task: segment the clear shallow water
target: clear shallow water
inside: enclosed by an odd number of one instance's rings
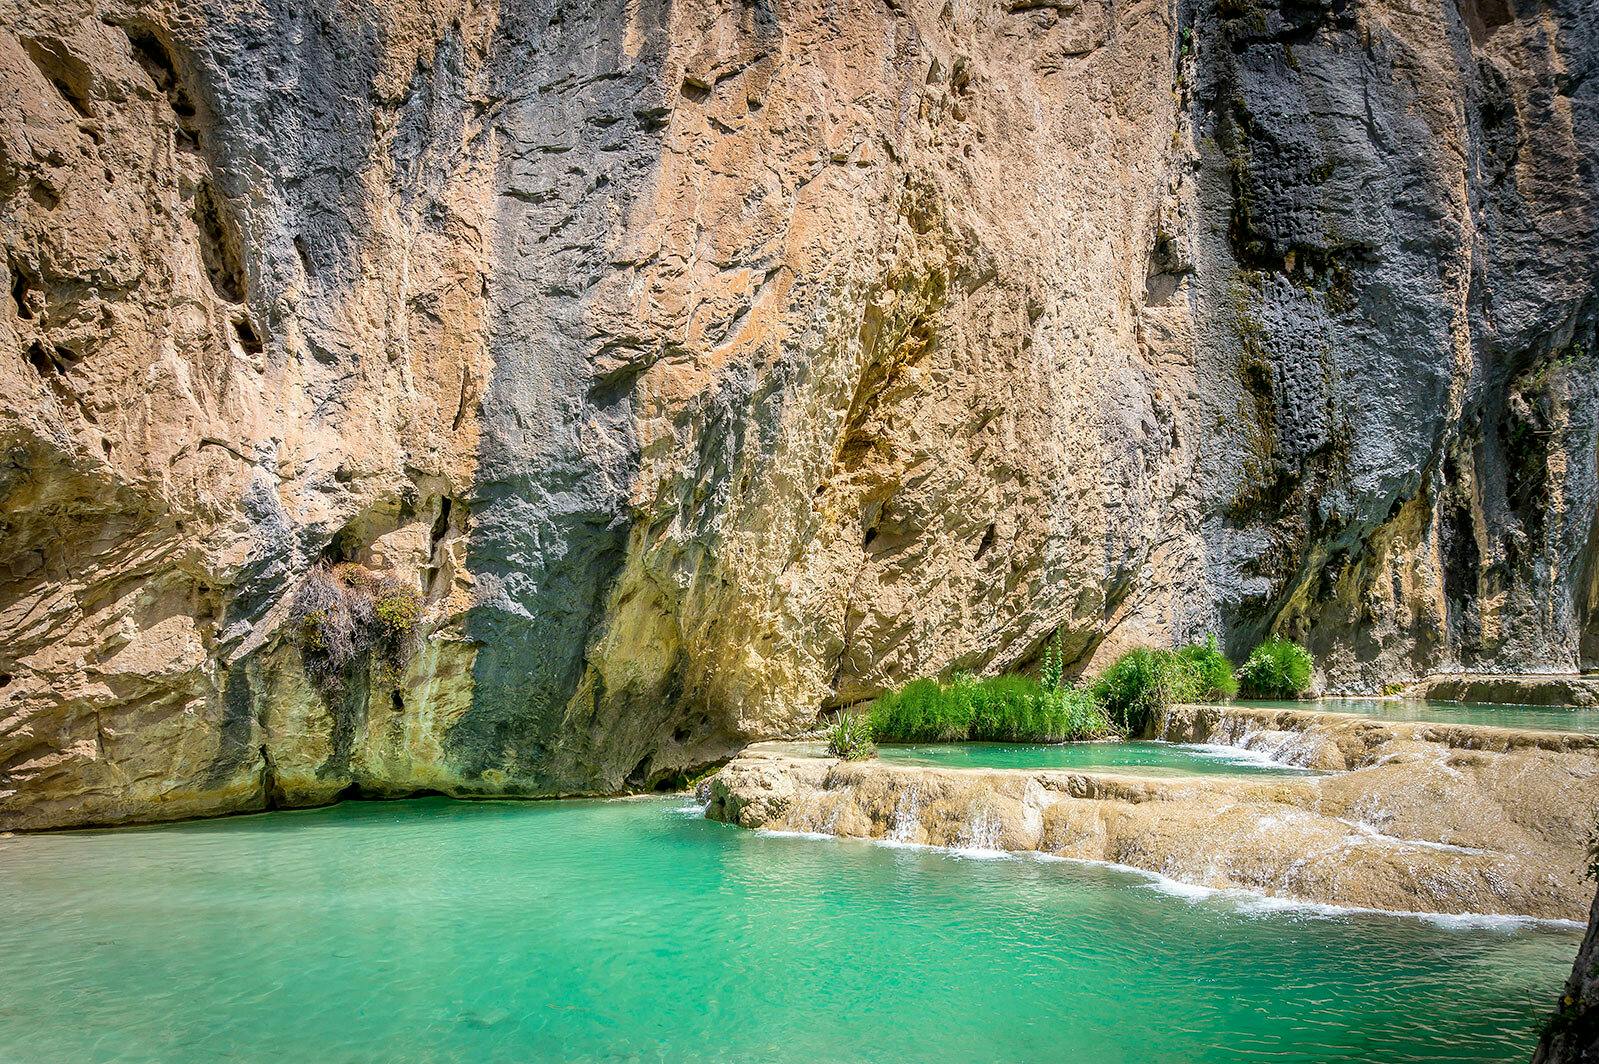
[[[1271,761],[1263,755],[1234,747],[1143,741],[1047,745],[972,743],[924,745],[880,745],[879,757],[884,763],[956,768],[1103,770],[1150,776],[1224,775],[1306,775],[1306,770]]]
[[[1481,725],[1590,733],[1599,733],[1599,710],[1555,707],[1395,700],[1326,698],[1312,701],[1245,701],[1237,704],[1244,707],[1300,710],[1354,714],[1382,720]]]
[[[939,852],[763,835],[685,815],[682,797],[641,801],[465,804],[440,800],[368,804],[132,831],[0,839],[0,955],[6,959],[0,1006],[0,1062],[360,1062],[1024,1060],[1127,1061],[1524,1060],[1575,951],[1578,932],[1557,928],[1447,928],[1409,917],[1248,912],[1226,899],[1182,900],[1115,869],[1033,859],[967,860]]]

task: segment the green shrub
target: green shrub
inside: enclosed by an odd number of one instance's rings
[[[381,683],[391,684],[399,677],[410,648],[410,640],[421,615],[422,601],[413,587],[393,577],[380,577],[359,566],[348,563],[312,569],[303,580],[291,605],[290,618],[301,652],[302,665],[311,681],[329,698],[341,693],[351,678],[369,668]]]
[[[1203,700],[1229,699],[1237,695],[1239,686],[1230,662],[1219,650],[1214,636],[1208,636],[1204,644],[1194,644],[1180,649],[1177,654],[1193,667],[1197,684],[1196,698]]]
[[[1012,742],[1021,741],[1048,741],[1036,730],[1035,711],[1043,690],[1039,684],[1023,676],[1006,675],[975,682],[970,687],[968,696],[972,706],[971,723],[966,738],[978,741]]]
[[[914,743],[959,741],[965,739],[970,729],[972,707],[963,690],[951,695],[934,679],[919,679],[896,691],[886,693],[874,701],[869,712],[873,734],[883,741]]]
[[[1027,677],[1009,674],[982,680],[960,673],[945,685],[929,679],[917,680],[903,688],[880,696],[870,710],[872,732],[877,741],[911,743],[969,741],[1020,742],[1061,742],[1097,738],[1110,733],[1109,721],[1089,692],[1070,688],[1050,689]]]
[[[829,755],[847,761],[866,760],[876,755],[871,722],[866,714],[853,711],[845,711],[827,731],[827,751]]]
[[[1245,692],[1254,697],[1271,698],[1299,698],[1310,688],[1314,660],[1303,646],[1288,640],[1274,637],[1257,646],[1239,672],[1238,677]]]
[[[414,588],[396,581],[390,586],[386,586],[375,600],[373,610],[376,621],[384,634],[398,638],[406,637],[414,628],[420,618],[421,608],[420,597]]]
[[[1091,689],[1113,724],[1129,735],[1142,734],[1171,705],[1200,699],[1201,680],[1198,667],[1186,657],[1166,649],[1138,648],[1123,654],[1095,680]]]

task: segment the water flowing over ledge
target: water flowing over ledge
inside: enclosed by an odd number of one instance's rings
[[[1251,749],[1331,773],[1284,778],[1201,776],[1156,779],[1118,773],[1051,770],[956,769],[839,762],[795,755],[791,749],[752,747],[702,786],[707,816],[746,827],[937,846],[964,852],[1033,852],[1127,866],[1197,890],[1250,892],[1288,903],[1437,915],[1575,920],[1584,916],[1589,893],[1580,873],[1587,821],[1571,811],[1599,806],[1599,737],[1458,726],[1381,723],[1336,715],[1212,707],[1177,707],[1163,725],[1163,737]]]

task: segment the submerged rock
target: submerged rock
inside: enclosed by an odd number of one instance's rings
[[[912,675],[1014,665],[1061,625],[1073,667],[1090,667],[1131,643],[1219,632],[1237,653],[1269,629],[1308,638],[1333,687],[1369,689],[1459,667],[1574,670],[1595,658],[1595,472],[1596,28],[1585,0],[1553,0],[1521,15],[1502,4],[1009,4],[502,0],[321,6],[290,0],[20,0],[0,26],[0,222],[8,296],[0,308],[0,829],[148,820],[328,801],[343,793],[563,794],[654,788]],[[305,678],[287,604],[314,566],[351,561],[416,587],[426,608],[405,667],[354,676],[332,696]]]

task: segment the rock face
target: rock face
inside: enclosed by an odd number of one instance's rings
[[[1592,708],[1599,707],[1599,679],[1592,676],[1548,676],[1531,674],[1486,676],[1463,673],[1448,676],[1426,677],[1410,686],[1406,693],[1413,698],[1460,702],[1519,705],[1539,705]]]
[[[10,300],[0,300],[0,828],[119,822],[328,801],[342,792],[548,794],[650,788],[915,674],[1024,662],[1058,625],[1080,669],[1134,642],[1218,633],[1237,652],[1269,629],[1308,638],[1332,687],[1367,688],[1458,669],[1570,671],[1599,659],[1594,341],[1599,234],[1599,16],[1587,0],[1553,0],[1523,13],[1501,0],[1417,7],[1394,0],[1019,3],[468,0],[320,5],[291,0],[9,0],[0,23],[0,219]],[[336,693],[306,680],[293,601],[312,570],[340,562],[414,585],[426,608],[403,669],[355,669]]]
[[[1599,895],[1596,895],[1590,914],[1588,930],[1581,945],[1570,977],[1541,1038],[1532,1064],[1592,1064],[1599,1059]]]
[[[1581,872],[1585,830],[1569,811],[1599,805],[1599,737],[1520,739],[1527,734],[1495,729],[1418,737],[1413,726],[1369,726],[1357,737],[1336,720],[1298,720],[1299,729],[1345,749],[1350,771],[1287,780],[1216,776],[1160,780],[1106,772],[940,769],[800,757],[756,744],[703,785],[708,816],[747,827],[800,831],[948,847],[1031,852],[1128,865],[1198,888],[1244,890],[1290,901],[1441,914],[1498,914],[1574,920],[1586,914],[1591,888]]]

